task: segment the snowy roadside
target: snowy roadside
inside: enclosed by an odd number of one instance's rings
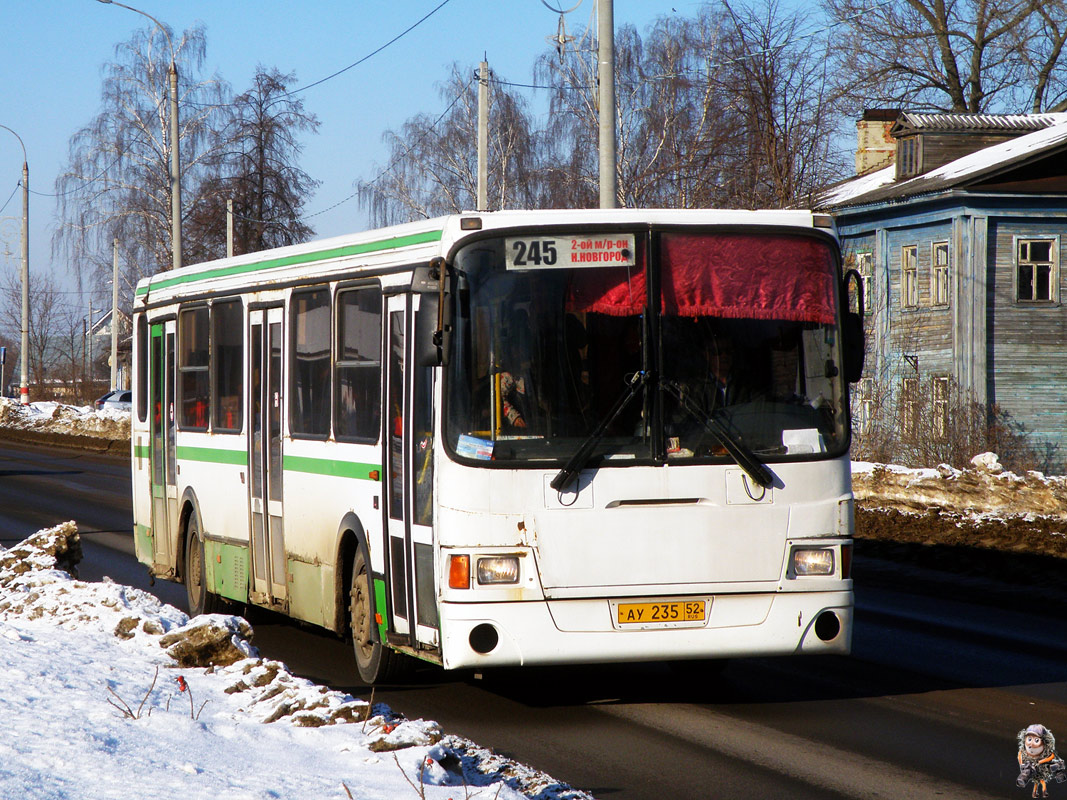
[[[129,453],[130,443],[130,412],[108,409],[97,411],[88,406],[81,407],[51,402],[40,402],[23,405],[9,398],[0,398],[0,438],[12,441],[27,441],[40,444],[101,452]]]
[[[8,551],[0,547],[0,717],[6,733],[0,740],[0,797],[105,799],[130,797],[255,798],[394,798],[578,800],[589,797],[534,770],[498,757],[462,738],[445,735],[434,721],[402,719],[383,704],[374,705],[292,675],[282,663],[260,658],[250,642],[251,627],[240,617],[213,615],[193,619],[145,592],[110,582],[86,583],[69,575],[81,554],[74,522],[36,534]]]

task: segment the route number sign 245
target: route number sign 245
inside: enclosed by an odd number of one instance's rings
[[[511,270],[528,270],[562,268],[601,267],[630,267],[635,265],[635,242],[633,233],[587,236],[548,236],[514,237],[505,239],[506,253],[506,269]]]

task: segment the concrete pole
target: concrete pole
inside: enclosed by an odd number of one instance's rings
[[[28,257],[29,235],[28,217],[29,201],[29,188],[28,163],[24,160],[22,177],[23,191],[23,205],[21,255],[21,323],[20,350],[21,368],[20,383],[20,399],[22,404],[29,404],[28,373],[29,333],[29,261]]]
[[[598,0],[598,71],[599,93],[599,164],[600,208],[617,208],[616,167],[616,129],[615,100],[613,0]]]
[[[477,147],[477,210],[483,212],[488,210],[488,75],[488,65],[486,61],[480,62],[479,77]]]
[[[0,129],[6,130],[15,136],[23,150],[24,160],[22,171],[22,194],[23,206],[21,240],[21,319],[20,342],[20,403],[29,404],[28,375],[29,333],[29,227],[28,223],[29,211],[29,183],[28,160],[24,143],[20,136],[12,129],[4,125],[0,125]]]
[[[179,123],[178,108],[178,73],[172,50],[172,60],[169,72],[171,161],[170,177],[171,193],[172,253],[172,268],[176,270],[182,266],[181,203]]]
[[[234,226],[233,201],[230,197],[226,202],[226,235],[227,247],[226,249],[227,257],[232,257],[234,254]]]
[[[113,275],[111,327],[110,374],[110,389],[118,389],[118,326],[119,320],[118,297],[119,265],[118,238],[113,239]]]
[[[94,337],[93,324],[93,304],[91,298],[89,302],[88,321],[88,368],[90,399],[95,395],[95,380],[93,337]]]

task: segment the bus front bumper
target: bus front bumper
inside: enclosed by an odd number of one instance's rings
[[[446,669],[506,666],[650,661],[811,654],[848,654],[852,645],[853,591],[821,591],[718,595],[708,598],[711,610],[703,624],[684,627],[647,626],[638,628],[619,624],[615,603],[603,598],[593,599],[482,603],[443,603],[441,621],[443,663]]]

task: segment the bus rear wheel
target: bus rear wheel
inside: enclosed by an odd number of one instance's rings
[[[368,686],[397,677],[401,672],[404,657],[378,641],[374,633],[376,622],[372,615],[371,589],[368,568],[362,551],[358,551],[353,566],[350,596],[350,622],[355,660],[360,678]]]
[[[204,547],[195,513],[188,520],[186,534],[185,581],[190,616],[215,613],[221,610],[222,604],[219,597],[207,590]]]

